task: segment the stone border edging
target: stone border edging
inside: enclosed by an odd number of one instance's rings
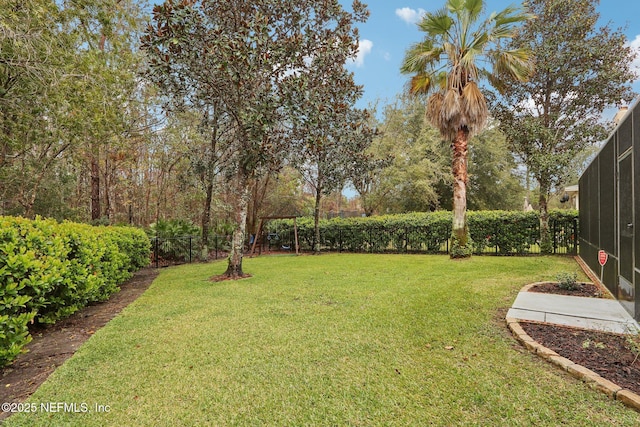
[[[512,333],[528,350],[560,368],[586,384],[606,394],[610,399],[619,401],[640,413],[640,395],[622,387],[602,377],[598,374],[561,356],[554,351],[544,346],[537,342],[526,333],[519,323],[518,319],[507,317],[505,318],[508,327]],[[521,292],[526,292],[532,287],[544,282],[536,282],[523,287]]]

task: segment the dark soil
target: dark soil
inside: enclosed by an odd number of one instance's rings
[[[548,283],[539,284],[534,286],[529,289],[530,292],[551,293],[556,294],[572,296],[589,297],[602,298],[607,295],[605,291],[597,285],[590,283],[577,283],[575,289],[564,289],[554,282],[546,282]]]
[[[28,398],[47,378],[53,371],[65,361],[92,335],[114,317],[125,307],[135,300],[147,289],[158,274],[158,270],[151,268],[147,268],[136,272],[131,279],[122,285],[120,291],[115,294],[107,301],[86,307],[68,318],[48,327],[42,327],[34,326],[31,331],[33,339],[26,347],[28,352],[20,355],[11,365],[1,369],[0,396],[0,403],[11,402],[21,402]],[[5,418],[9,414],[1,413],[0,419]]]
[[[640,351],[640,336],[635,336],[632,343],[627,336],[617,334],[530,322],[519,322],[526,333],[537,342],[577,364],[584,366],[619,386],[640,394],[640,358],[636,359],[636,355],[632,349]],[[601,297],[609,295],[601,288],[592,284],[582,284],[578,289],[571,291],[559,288],[557,283],[544,283],[528,289],[534,292],[544,292],[585,297]]]
[[[616,334],[543,324],[524,322],[519,322],[526,333],[537,342],[577,364],[582,365],[619,386],[640,394],[640,358],[636,359],[625,336]],[[637,348],[640,349],[640,340],[637,336],[635,340]]]

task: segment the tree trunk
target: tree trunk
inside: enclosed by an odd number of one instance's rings
[[[550,185],[542,180],[540,180],[539,212],[540,222],[540,250],[542,254],[550,254],[553,252],[553,248],[549,225],[548,200],[548,196],[550,192]]]
[[[249,201],[249,181],[248,172],[239,167],[236,179],[237,190],[237,202],[234,215],[235,216],[236,228],[233,233],[231,245],[231,251],[228,260],[228,267],[224,275],[230,278],[236,279],[243,277],[243,273],[242,266],[244,243],[246,231],[246,224]]]
[[[160,164],[162,165],[157,178],[156,183],[157,189],[157,193],[155,211],[155,221],[156,225],[160,220],[161,204],[164,188],[164,177],[165,173],[164,168],[164,161]]]
[[[214,183],[215,173],[215,167],[218,161],[217,150],[219,119],[219,110],[216,105],[214,109],[213,124],[210,143],[210,150],[206,170],[204,175],[206,180],[205,186],[206,190],[206,197],[202,220],[202,239],[203,255],[208,259],[209,232]]]
[[[202,228],[202,242],[203,252],[208,251],[209,239],[209,234],[211,211],[211,207],[213,195],[213,180],[209,173],[207,173],[208,179],[206,185],[206,193],[205,204],[203,212],[201,224]]]
[[[315,203],[314,210],[314,226],[313,249],[313,254],[320,254],[320,236],[319,225],[320,207],[322,191],[322,178],[319,173],[318,181],[316,188]]]
[[[105,207],[103,216],[110,221],[112,216],[111,194],[110,187],[112,183],[110,177],[110,170],[111,166],[109,160],[109,153],[107,152],[105,156],[105,163],[103,192],[104,196],[104,203]]]
[[[373,206],[369,203],[365,201],[363,201],[362,204],[364,212],[366,217],[370,217],[374,214],[374,210]]]
[[[98,151],[97,144],[93,143],[91,158],[90,163],[91,161],[91,220],[94,221],[99,220],[101,216],[100,193],[100,173],[98,159]]]
[[[452,235],[451,258],[463,258],[470,257],[472,252],[471,243],[466,218],[467,201],[466,190],[468,180],[467,163],[469,131],[466,127],[459,129],[455,138],[452,144],[453,154],[453,161],[452,170],[454,179],[453,190],[453,212]]]

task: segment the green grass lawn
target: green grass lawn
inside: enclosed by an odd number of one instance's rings
[[[343,425],[422,426],[426,425],[535,426],[639,425],[640,415],[523,350],[508,333],[503,318],[521,286],[530,282],[554,278],[557,273],[579,270],[573,259],[557,257],[475,257],[467,261],[451,261],[446,256],[335,255],[245,258],[245,271],[254,276],[246,280],[212,283],[207,278],[225,271],[226,263],[188,265],[164,270],[147,292],[89,340],[69,361],[57,370],[29,400],[39,406],[36,413],[13,415],[5,425],[151,426],[262,425],[288,426]],[[43,412],[40,405],[49,402],[86,404],[87,413]],[[96,405],[102,405],[107,412],[96,412]]]

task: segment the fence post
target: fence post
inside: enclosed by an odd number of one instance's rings
[[[155,238],[155,258],[156,268],[159,268],[159,240],[157,236]]]
[[[189,236],[189,263],[192,263],[192,236]]]
[[[573,223],[573,254],[576,255],[578,254],[578,241],[579,243],[578,236],[578,219],[574,218]]]

